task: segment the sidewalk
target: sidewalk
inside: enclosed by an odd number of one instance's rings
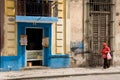
[[[120,74],[120,67],[111,67],[107,69],[103,69],[99,67],[100,68],[69,68],[55,69],[42,69],[30,70],[16,71],[2,72],[0,72],[0,80],[11,79],[11,80],[18,79],[25,79],[34,78],[38,78],[53,77],[58,77],[73,76],[78,76],[89,75],[93,75],[108,74]]]

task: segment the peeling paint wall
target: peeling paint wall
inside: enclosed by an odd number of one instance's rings
[[[86,13],[86,4],[85,2],[89,0],[70,0],[70,12],[71,28],[71,51],[72,59],[71,59],[74,64],[74,65],[78,66],[87,65],[88,63],[87,58],[91,55],[87,54],[86,54],[82,52],[84,47],[84,52],[87,48],[86,44],[87,45],[86,41],[84,41],[84,37],[85,38],[83,35],[87,34],[82,31],[86,31],[82,28],[87,29],[85,28],[83,27],[88,26],[85,23],[86,23],[84,19],[83,21],[83,17],[85,20],[86,16],[85,17]],[[113,53],[113,66],[120,65],[120,7],[119,3],[120,5],[120,0],[112,0],[113,2],[113,15],[112,13],[113,17],[113,33],[112,33],[114,37],[114,39],[112,39],[112,43],[110,43],[114,46],[111,47],[114,52]],[[80,49],[79,47],[81,43],[82,47],[83,46],[85,46]],[[84,15],[83,12],[83,10],[84,11]],[[83,9],[84,6],[84,10]],[[84,23],[83,22],[84,20]]]
[[[71,27],[71,41],[73,42],[77,42],[82,41],[83,37],[83,26],[82,22],[83,16],[83,9],[82,0],[71,0],[70,5],[71,5],[70,8],[70,13]]]
[[[71,27],[71,57],[72,55],[71,60],[71,66],[85,66],[86,64],[86,59],[84,55],[83,54],[83,47],[84,49],[83,44],[83,0],[70,0],[70,15],[71,25],[70,23]]]
[[[115,45],[114,51],[115,51],[113,55],[114,57],[113,58],[114,60],[113,61],[114,65],[120,65],[120,7],[119,3],[120,5],[120,0],[116,0],[115,5],[116,6],[115,9],[114,13],[115,11],[115,16],[114,21],[115,19],[114,30],[115,38],[115,42],[114,47]]]

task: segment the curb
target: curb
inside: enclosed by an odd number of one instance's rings
[[[81,76],[94,75],[107,75],[116,74],[120,74],[120,72],[107,72],[101,73],[103,72],[99,73],[86,73],[76,74],[72,74],[58,75],[46,76],[42,76],[28,77],[23,77],[19,78],[21,77],[17,78],[7,79],[8,80],[14,80],[27,79],[32,79],[45,78],[50,78],[63,77],[76,76]]]

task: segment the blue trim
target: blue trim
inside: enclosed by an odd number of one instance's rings
[[[16,16],[16,22],[30,22],[43,23],[51,23],[59,21],[58,20],[58,18],[56,17],[44,17],[38,16],[40,17],[32,16]]]
[[[25,28],[27,27],[31,28],[30,27],[34,28],[34,25],[31,23],[27,23],[19,22],[18,25],[18,55],[21,56],[21,67],[25,67],[25,46],[21,46],[19,42],[20,42],[20,36],[21,34],[25,34]],[[48,48],[44,48],[43,50],[44,54],[44,64],[43,62],[44,66],[47,66],[48,64],[48,56],[51,55],[51,24],[37,23],[35,26],[35,28],[43,28],[44,32],[43,35],[44,33],[44,37],[49,37],[49,47]]]

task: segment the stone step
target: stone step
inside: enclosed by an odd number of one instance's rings
[[[43,69],[51,69],[45,66],[30,66],[32,67],[27,67],[20,69],[23,70],[30,70]]]

